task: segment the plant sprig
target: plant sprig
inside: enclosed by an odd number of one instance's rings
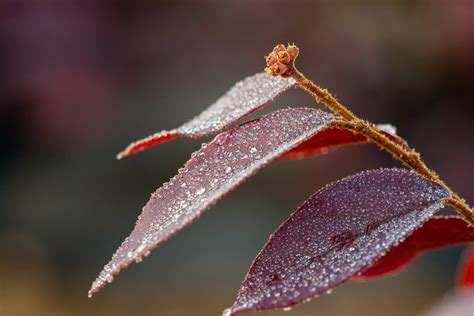
[[[297,82],[297,86],[308,92],[315,98],[316,102],[324,104],[329,110],[341,117],[340,119],[332,123],[333,126],[347,129],[365,135],[369,141],[375,143],[382,149],[390,153],[394,158],[422,176],[438,183],[444,187],[450,192],[451,196],[447,203],[456,209],[470,224],[474,226],[474,210],[453,190],[443,181],[440,178],[435,171],[429,169],[423,161],[420,154],[410,147],[404,139],[396,135],[390,138],[385,135],[375,124],[360,118],[343,105],[326,89],[321,88],[309,79],[301,72],[296,68],[295,61],[299,54],[299,48],[294,45],[285,46],[279,43],[266,58],[267,68],[266,66],[265,71],[273,76],[280,76],[286,78],[291,77]]]

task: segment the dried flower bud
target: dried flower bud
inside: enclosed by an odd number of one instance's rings
[[[267,68],[265,68],[265,71],[273,76],[279,76],[286,77],[290,76],[291,69],[293,68],[293,64],[298,55],[299,51],[298,47],[291,45],[285,46],[279,43],[273,50],[266,58]]]

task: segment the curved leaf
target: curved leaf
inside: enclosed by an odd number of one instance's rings
[[[329,185],[317,192],[293,213],[287,221],[278,228],[253,263],[240,289],[237,300],[231,308],[225,311],[223,315],[236,315],[244,311],[257,310],[265,310],[288,307],[300,303],[335,287],[345,282],[372,264],[424,222],[443,206],[443,201],[449,197],[449,193],[438,184],[427,180],[410,171],[399,169],[382,169],[360,173]]]
[[[345,145],[366,143],[367,139],[364,135],[355,133],[355,132],[349,130],[332,127],[322,131],[281,156],[280,158],[303,158],[326,153],[339,147]],[[396,128],[389,124],[380,124],[376,126],[383,131],[386,136],[390,137],[396,134]]]
[[[231,130],[220,134],[211,142],[195,153],[175,177],[156,191],[144,208],[131,235],[126,239],[92,285],[89,295],[95,293],[108,282],[112,281],[114,276],[123,268],[135,261],[141,261],[142,257],[188,224],[218,200],[272,160],[324,129],[335,118],[332,114],[309,108],[293,108],[274,112],[238,126]]]
[[[472,247],[467,248],[463,254],[462,259],[460,266],[458,278],[458,288],[463,291],[467,290],[474,291],[474,246],[470,246]]]
[[[431,218],[396,247],[391,248],[389,252],[370,267],[363,271],[361,275],[356,277],[358,279],[367,279],[389,275],[397,272],[403,268],[419,255],[424,252],[443,247],[459,245],[465,243],[474,242],[474,228],[461,218],[453,216],[447,217],[440,216]]]
[[[291,87],[295,85],[295,80],[291,78],[274,77],[264,72],[246,78],[236,84],[220,98],[199,115],[183,125],[173,130],[160,132],[130,144],[125,150],[118,154],[119,159],[150,147],[178,137],[197,138],[215,134],[227,126],[241,118],[250,114],[270,102],[276,97]]]

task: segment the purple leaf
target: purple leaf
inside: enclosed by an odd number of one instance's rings
[[[149,252],[188,224],[230,191],[272,160],[324,129],[335,118],[332,114],[309,108],[293,108],[274,112],[257,119],[238,126],[231,130],[220,134],[211,142],[195,153],[175,177],[156,191],[144,208],[131,235],[125,240],[93,284],[89,294],[95,293],[108,282],[112,281],[114,276],[123,268],[135,261],[141,261]]]
[[[257,310],[265,310],[289,307],[321,294],[345,282],[362,271],[384,255],[389,249],[399,243],[414,230],[421,225],[443,206],[443,201],[449,197],[449,193],[438,184],[427,180],[410,171],[399,169],[381,169],[360,173],[329,185],[317,192],[293,213],[287,221],[278,228],[253,263],[240,289],[237,300],[231,308],[225,311],[223,315],[236,315],[244,311]]]
[[[118,158],[124,157],[153,146],[178,137],[196,138],[211,135],[216,133],[237,120],[250,114],[270,102],[276,97],[291,87],[295,85],[295,80],[291,78],[274,77],[264,72],[246,78],[239,82],[208,108],[192,120],[173,130],[160,132],[130,144],[125,150],[118,154]]]

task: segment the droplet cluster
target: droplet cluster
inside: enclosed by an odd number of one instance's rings
[[[118,154],[119,159],[147,148],[175,138],[179,136],[183,137],[196,138],[211,135],[218,132],[239,119],[248,115],[272,101],[277,96],[296,84],[296,81],[292,78],[273,77],[264,72],[246,78],[236,84],[227,92],[199,115],[183,125],[170,131],[164,130],[130,144],[125,150]]]
[[[151,250],[188,224],[214,203],[269,162],[325,128],[334,118],[332,114],[309,108],[292,108],[274,112],[220,134],[211,142],[202,146],[200,150],[192,154],[191,159],[180,169],[178,174],[154,193],[144,208],[131,235],[125,240],[93,284],[90,291],[91,295],[107,283],[112,281],[115,274],[134,261],[138,261]]]
[[[228,315],[234,315],[247,310],[263,310],[288,307],[304,301],[334,288],[364,270],[421,225],[443,206],[443,201],[449,197],[449,193],[437,183],[426,180],[413,172],[400,169],[381,169],[362,173],[344,179],[327,186],[313,195],[291,215],[289,219],[274,233],[251,267],[239,293],[237,300],[231,310],[227,310]]]
[[[246,78],[236,84],[227,92],[199,115],[177,129],[178,134],[190,137],[197,137],[217,132],[230,124],[262,107],[271,101],[280,94],[296,84],[295,80],[292,78],[273,77],[265,72],[262,72]]]

